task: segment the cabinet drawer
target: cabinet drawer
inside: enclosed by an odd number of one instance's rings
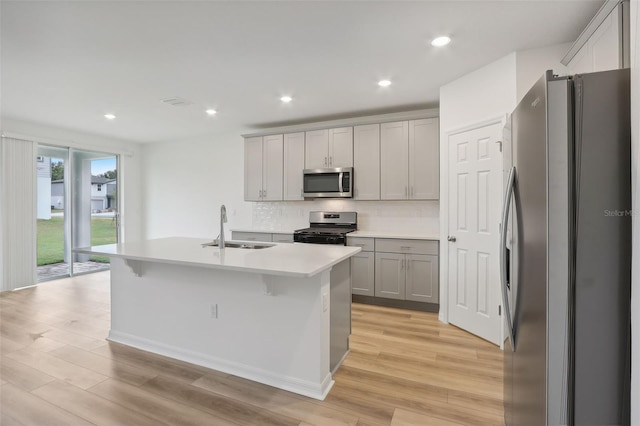
[[[272,234],[268,233],[246,232],[232,232],[232,239],[235,240],[247,241],[251,241],[272,242]]]
[[[293,234],[278,233],[274,233],[273,235],[272,233],[272,242],[281,243],[293,243]]]
[[[419,254],[438,255],[438,242],[436,241],[401,239],[385,239],[375,238],[375,251],[378,252],[403,253],[412,254]]]
[[[350,246],[361,247],[363,251],[374,251],[375,243],[373,238],[353,237],[347,237],[347,245]]]

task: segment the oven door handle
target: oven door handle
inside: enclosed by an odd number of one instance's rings
[[[339,174],[339,191],[340,193],[344,192],[343,185],[343,178],[344,174],[345,173],[341,172]]]

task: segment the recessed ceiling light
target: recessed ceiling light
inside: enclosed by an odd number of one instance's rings
[[[439,47],[445,46],[445,45],[449,44],[451,40],[450,37],[446,36],[441,36],[436,38],[431,41],[432,46]]]
[[[382,87],[386,87],[390,85],[391,85],[391,81],[387,80],[380,80],[378,83],[378,85]]]
[[[117,117],[113,114],[105,114],[104,117],[109,120],[112,120],[116,118]]]
[[[292,101],[292,97],[288,96],[282,96],[280,99],[282,102],[287,103],[291,102]]]
[[[217,112],[216,110],[212,109],[207,109],[206,112],[208,115],[212,116],[216,114]]]

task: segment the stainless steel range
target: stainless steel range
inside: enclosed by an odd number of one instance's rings
[[[346,237],[348,233],[357,230],[357,212],[324,212],[314,211],[309,214],[310,227],[294,231],[294,242],[325,244],[329,244],[346,245]]]

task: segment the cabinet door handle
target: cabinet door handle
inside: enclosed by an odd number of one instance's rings
[[[405,197],[408,197],[408,188],[409,187],[405,186]]]
[[[328,157],[324,157],[324,165],[327,166],[328,165],[327,158]]]
[[[266,198],[267,192],[266,190],[263,190],[263,197]]]
[[[330,156],[329,159],[329,165],[331,166],[333,162],[332,161],[332,156]]]

